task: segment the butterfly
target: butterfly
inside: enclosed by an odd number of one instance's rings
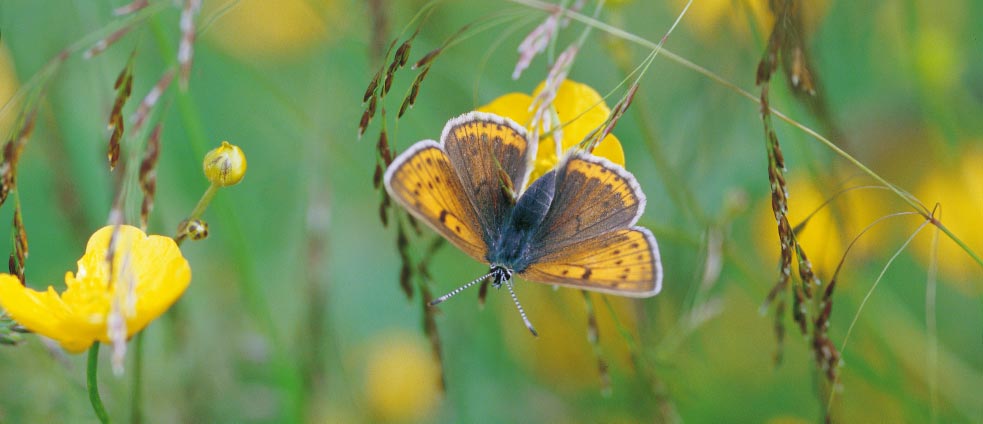
[[[471,112],[452,119],[445,125],[439,141],[423,140],[415,143],[393,160],[384,177],[386,190],[401,206],[469,256],[490,266],[488,273],[430,302],[433,307],[477,283],[490,280],[494,288],[507,287],[524,323],[533,335],[537,334],[513,290],[513,277],[517,275],[525,280],[631,297],[652,297],[661,290],[662,268],[656,239],[648,229],[635,225],[644,210],[646,199],[636,179],[622,167],[606,159],[575,149],[566,152],[554,169],[528,184],[537,147],[523,127],[510,119],[487,113]]]

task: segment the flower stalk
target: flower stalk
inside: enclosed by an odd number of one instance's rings
[[[98,389],[97,375],[98,367],[98,357],[100,342],[93,343],[88,352],[87,371],[87,387],[91,404],[96,415],[101,423],[106,424],[110,422],[108,414],[102,402]]]

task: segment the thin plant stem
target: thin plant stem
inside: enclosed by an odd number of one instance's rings
[[[923,230],[925,226],[933,221],[925,219],[905,241],[901,246],[891,257],[887,262],[864,297],[846,332],[843,342],[840,349],[841,358],[845,355],[847,344],[864,307],[867,303],[888,270],[893,263],[907,247],[916,236]],[[831,410],[836,391],[835,389],[839,382],[840,375],[838,373],[831,386],[825,410],[827,414]]]
[[[253,265],[255,262],[248,247],[252,244],[243,236],[245,232],[239,217],[221,197],[215,200],[215,208],[228,229],[229,240],[228,247],[234,262],[242,265],[238,268],[241,278],[240,288],[245,301],[246,307],[274,348],[271,364],[275,378],[280,385],[291,394],[288,401],[284,406],[284,420],[290,422],[301,421],[301,406],[296,403],[303,383],[297,368],[284,350],[286,345],[281,334],[277,329],[273,317],[262,283],[256,276]],[[188,91],[179,91],[176,96],[177,108],[192,150],[198,158],[205,155],[208,138],[193,98]],[[161,55],[172,66],[176,66],[176,48],[161,24],[152,17],[148,21]]]
[[[200,199],[196,206],[190,214],[188,218],[189,220],[196,219],[200,218],[204,213],[208,206],[211,202],[220,187],[216,184],[212,183],[205,192]]]
[[[98,389],[97,375],[98,361],[100,342],[94,342],[88,352],[87,371],[87,385],[90,401],[97,417],[101,423],[105,424],[110,422],[108,414],[102,402]]]
[[[134,337],[134,349],[133,353],[134,361],[132,368],[133,377],[132,386],[131,411],[130,422],[136,424],[142,423],[142,398],[143,392],[142,387],[143,365],[143,349],[144,341],[143,332],[139,332]]]
[[[836,145],[831,141],[814,130],[789,117],[773,107],[769,107],[770,112],[775,116],[812,137],[823,144],[832,151],[893,192],[953,241],[981,267],[983,267],[983,259],[972,250],[969,246],[938,220],[931,217],[930,211],[913,196],[892,184]],[[660,54],[682,66],[700,74],[754,102],[760,104],[760,99],[755,95],[728,81],[719,75],[664,48],[660,48]],[[585,15],[567,10],[565,16],[591,26],[649,49],[657,49],[659,44],[611,25]],[[509,0],[515,3],[549,12],[555,11],[556,5],[537,0]]]
[[[939,354],[937,320],[937,306],[936,308],[938,273],[938,254],[939,230],[932,232],[931,254],[927,278],[926,291],[926,331],[928,338],[927,366],[930,400],[930,423],[935,424],[939,422],[939,393],[938,389],[939,361]]]

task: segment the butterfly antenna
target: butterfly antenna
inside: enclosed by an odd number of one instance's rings
[[[538,337],[538,334],[529,320],[516,295],[512,286],[512,282],[513,281],[509,280],[505,283],[518,310],[522,319],[532,335]]]
[[[429,306],[434,306],[441,303],[465,290],[470,287],[492,276],[495,272],[490,272],[452,291],[429,302]]]

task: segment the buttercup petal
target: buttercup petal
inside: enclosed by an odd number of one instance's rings
[[[108,248],[115,226],[103,227],[91,236],[84,255],[78,261],[78,273],[67,272],[65,278],[67,289],[60,295],[50,286],[43,292],[23,287],[17,278],[8,274],[0,274],[0,304],[14,320],[34,332],[59,341],[66,350],[77,353],[85,350],[96,340],[108,342],[107,320],[114,296],[131,297],[134,302],[131,308],[124,306],[122,312],[126,319],[128,337],[141,330],[170,307],[189,286],[191,275],[190,266],[181,254],[177,244],[170,238],[156,235],[148,236],[135,227],[124,225],[119,227],[114,253],[112,272],[115,278],[109,282],[110,268],[106,262]],[[132,287],[127,293],[118,293],[114,290]]]
[[[610,114],[610,110],[599,93],[587,85],[565,79],[558,89],[553,104],[562,125],[561,152],[565,152],[582,141],[605,122]],[[531,96],[521,93],[511,93],[498,97],[490,103],[479,108],[479,111],[492,113],[509,118],[529,128],[533,115],[530,106],[543,87],[542,82]],[[558,162],[556,145],[551,135],[544,135],[540,140],[530,182],[552,169]],[[624,153],[619,140],[612,134],[607,136],[595,146],[593,154],[610,160],[624,167],[625,161]]]

